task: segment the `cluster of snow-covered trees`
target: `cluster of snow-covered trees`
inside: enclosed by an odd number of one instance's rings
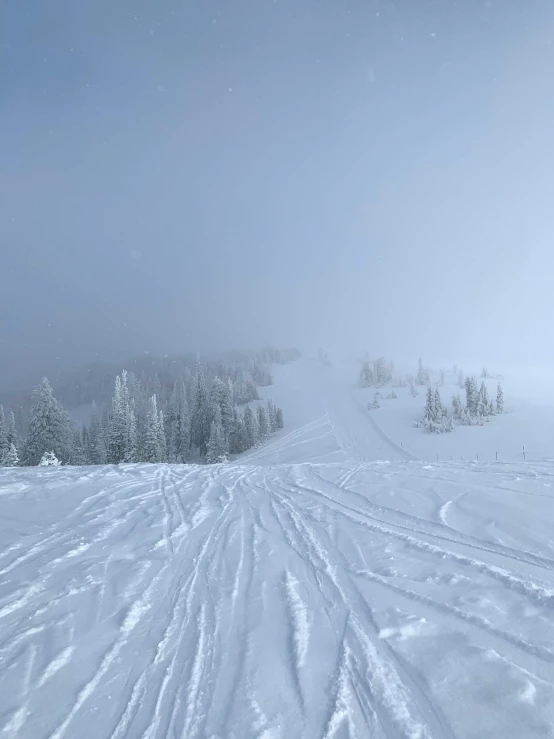
[[[464,405],[459,394],[455,394],[452,400],[453,414],[449,417],[447,409],[442,402],[438,388],[434,390],[429,386],[427,390],[426,402],[422,421],[415,423],[429,432],[442,433],[453,431],[454,427],[454,421],[461,425],[481,425],[491,420],[495,415],[503,413],[504,407],[503,390],[501,384],[497,385],[496,401],[489,397],[488,391],[484,380],[478,389],[475,377],[466,377],[465,381],[466,401]]]
[[[359,378],[359,386],[363,388],[373,386],[382,387],[393,380],[394,365],[392,361],[388,361],[383,357],[379,357],[371,362],[367,357],[363,360]]]
[[[270,434],[283,427],[283,412],[270,401],[252,406],[253,401],[259,401],[257,385],[272,384],[271,372],[263,357],[258,357],[246,365],[235,364],[229,367],[219,362],[211,367],[198,361],[195,368],[174,382],[162,382],[157,374],[142,381],[133,373],[124,371],[116,377],[111,406],[100,413],[94,404],[89,423],[80,428],[72,425],[68,414],[55,396],[46,377],[34,391],[25,434],[17,434],[14,414],[10,413],[8,422],[0,405],[0,466],[69,464],[76,465],[133,462],[181,462],[192,461],[221,462],[266,440]],[[281,355],[272,352],[272,359]]]
[[[496,401],[489,397],[488,391],[485,383],[483,380],[478,390],[477,385],[476,377],[467,376],[464,382],[466,404],[463,404],[459,393],[454,395],[452,400],[453,408],[453,416],[456,421],[463,425],[482,425],[486,422],[490,421],[495,415],[503,413],[504,407],[503,390],[500,381],[497,386]]]

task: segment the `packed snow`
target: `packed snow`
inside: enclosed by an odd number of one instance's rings
[[[89,467],[0,469],[0,736],[34,739],[215,738],[466,737],[554,737],[554,462],[545,461],[460,461],[455,445],[479,438],[491,449],[510,437],[510,412],[482,428],[464,428],[440,437],[410,427],[412,402],[421,410],[424,400],[403,388],[378,411],[367,411],[368,391],[355,389],[356,366],[349,377],[339,368],[303,361],[281,368],[275,386],[263,391],[284,409],[287,427],[267,444],[230,463],[210,466],[145,464]],[[506,392],[508,410],[518,406]]]

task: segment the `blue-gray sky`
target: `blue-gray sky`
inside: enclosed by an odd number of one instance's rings
[[[0,336],[3,376],[92,359],[118,357],[145,351],[162,353],[207,347],[251,346],[267,342],[308,345],[347,343],[396,354],[515,356],[550,353],[554,279],[552,186],[554,113],[554,5],[548,0],[98,0],[5,0],[0,11],[0,249],[2,253]]]

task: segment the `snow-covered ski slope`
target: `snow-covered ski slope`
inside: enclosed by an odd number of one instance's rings
[[[316,388],[302,387],[301,371],[290,367],[273,390],[292,426],[278,440],[237,462],[215,467],[130,465],[118,467],[0,470],[0,737],[122,739],[293,737],[461,737],[554,737],[554,462],[428,463],[413,459],[367,419],[353,393],[332,374],[320,374]]]

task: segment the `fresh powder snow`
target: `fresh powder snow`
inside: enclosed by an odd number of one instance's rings
[[[274,386],[263,391],[284,409],[287,426],[267,443],[228,463],[212,465],[137,464],[90,467],[41,467],[0,469],[0,736],[33,739],[293,738],[394,737],[418,738],[554,737],[554,461],[505,458],[517,454],[511,435],[519,404],[506,388],[507,413],[488,425],[436,436],[410,425],[425,403],[424,392],[413,398],[408,387],[395,389],[398,399],[382,399],[379,410],[366,409],[375,389],[356,389],[356,369],[303,360],[280,368]]]

